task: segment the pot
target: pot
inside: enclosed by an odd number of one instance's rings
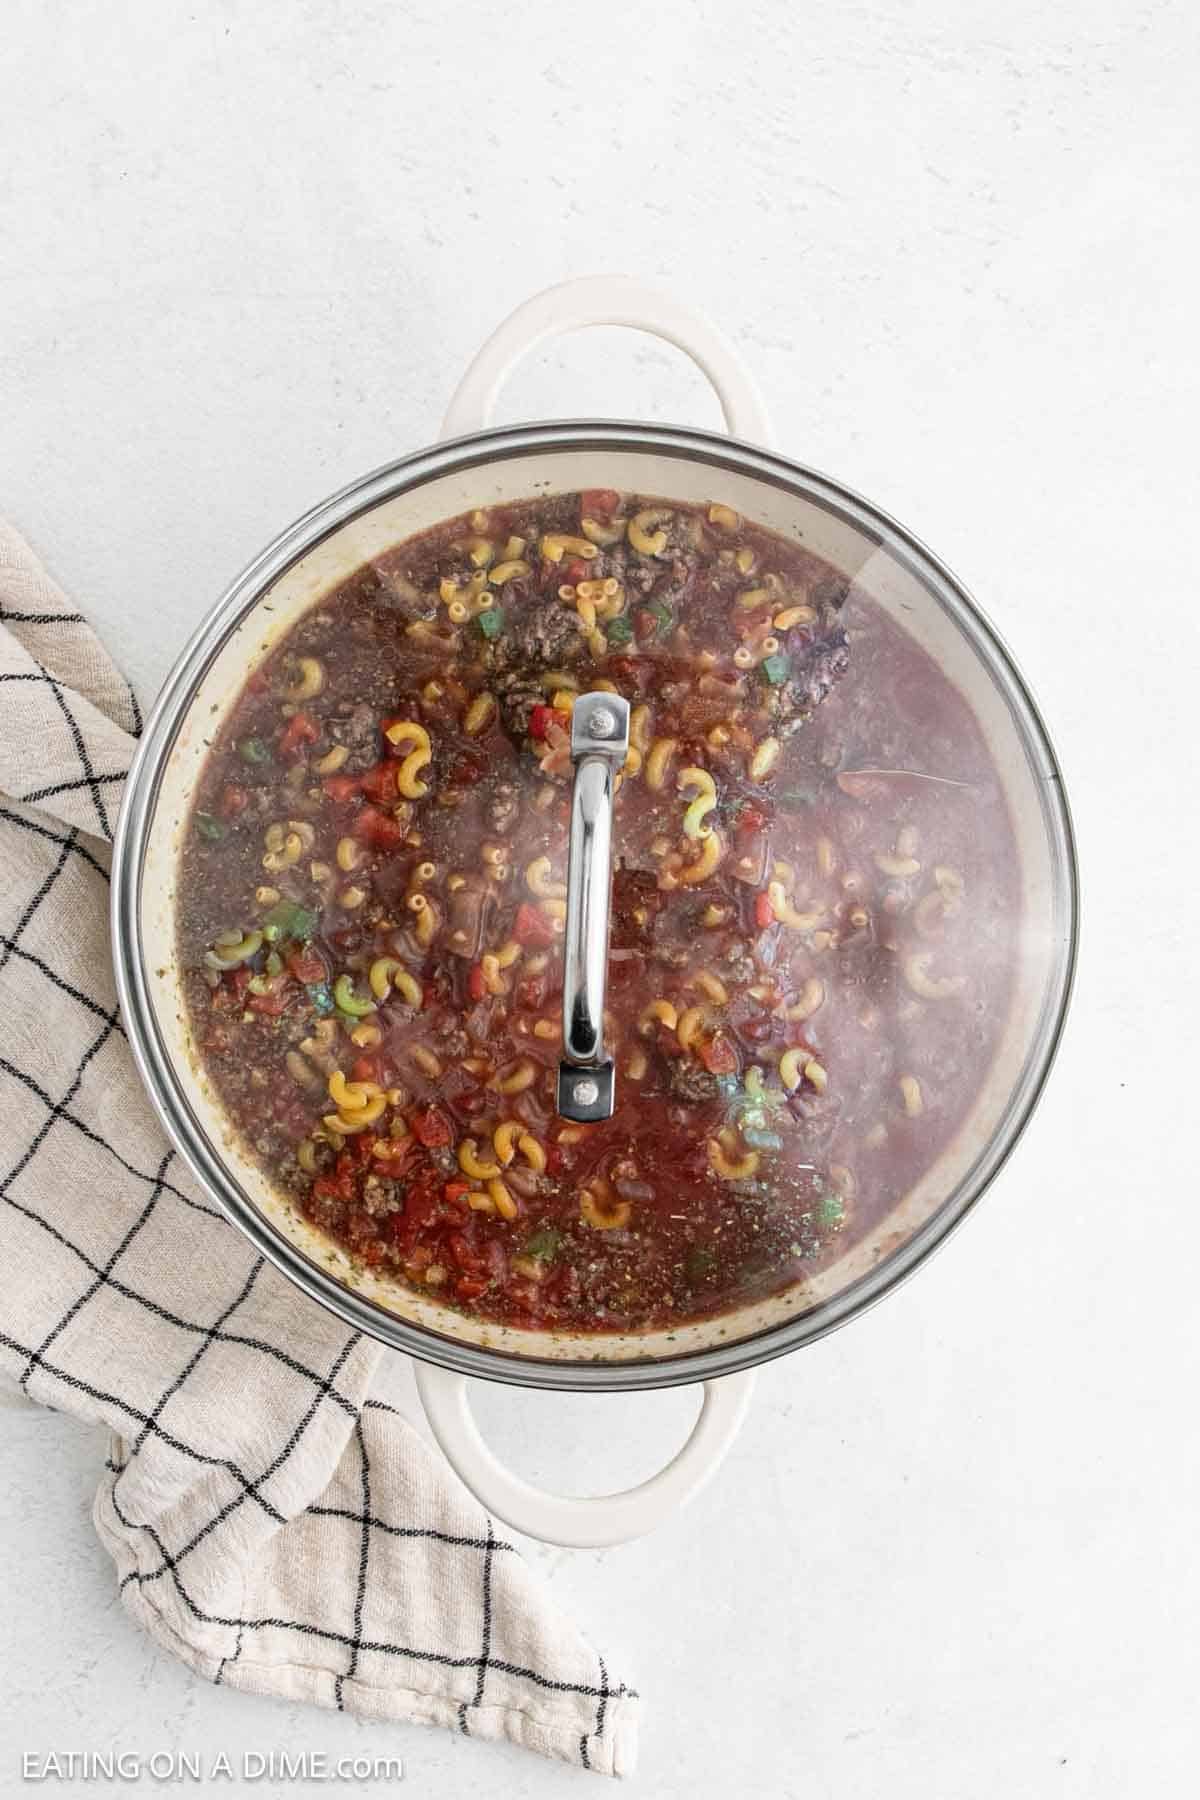
[[[1070,821],[1059,769],[1038,712],[1008,651],[956,577],[900,525],[839,484],[775,453],[757,390],[729,345],[697,314],[624,278],[595,278],[554,288],[519,307],[478,354],[450,404],[441,441],[360,479],[292,524],[236,579],[185,647],[151,714],[127,784],[113,869],[112,941],[123,1014],[137,1064],[166,1130],[205,1191],[287,1279],[353,1327],[416,1359],[418,1387],[435,1436],[459,1475],[493,1513],[532,1535],[567,1545],[611,1544],[644,1533],[697,1490],[727,1452],[746,1409],[756,1364],[802,1346],[860,1314],[912,1272],[975,1205],[1015,1145],[1045,1082],[1066,1014],[1076,950],[1077,878]],[[361,1267],[276,1190],[231,1127],[190,1043],[176,940],[177,865],[191,798],[215,727],[228,716],[248,675],[312,604],[363,564],[435,522],[478,508],[586,486],[707,502],[715,490],[743,516],[802,543],[849,577],[926,651],[965,698],[991,755],[1012,830],[1016,925],[1012,988],[987,1071],[967,1115],[939,1155],[868,1233],[807,1280],[712,1317],[647,1331],[535,1331],[472,1317]],[[466,1402],[467,1376],[545,1388],[620,1391],[702,1382],[704,1404],[684,1450],[648,1482],[623,1494],[581,1500],[540,1493],[502,1467],[481,1440]],[[514,362],[552,334],[599,323],[633,326],[676,344],[700,366],[717,390],[730,435],[677,427],[586,421],[488,428],[495,396]],[[601,1017],[605,956],[583,942],[583,882],[602,916],[607,908],[609,811],[597,776],[600,836],[587,842],[579,801],[585,756],[577,769],[569,930],[577,949],[576,986]],[[600,1043],[567,1041],[577,1067],[593,1102]]]

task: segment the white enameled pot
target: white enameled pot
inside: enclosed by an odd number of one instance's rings
[[[447,411],[442,442],[372,473],[314,509],[266,548],[215,606],[180,657],[151,715],[127,787],[113,866],[113,946],[122,1005],[134,1055],[165,1127],[202,1186],[263,1253],[301,1289],[355,1327],[416,1358],[417,1382],[432,1430],[459,1475],[493,1513],[534,1536],[573,1546],[612,1544],[645,1533],[701,1487],[731,1445],[747,1405],[755,1364],[811,1341],[865,1309],[918,1265],[976,1202],[1012,1148],[1045,1081],[1065,1016],[1075,955],[1077,900],[1073,838],[1059,771],[1042,723],[1009,654],[954,576],[899,525],[839,485],[770,451],[766,416],[753,382],[729,345],[697,314],[625,277],[577,280],[533,297],[502,325],[473,361]],[[999,1050],[969,1117],[949,1147],[877,1229],[812,1280],[736,1312],[647,1334],[528,1331],[471,1318],[362,1269],[306,1222],[270,1184],[230,1128],[189,1044],[175,944],[176,864],[191,794],[212,733],[234,705],[246,676],[308,607],[363,564],[414,533],[467,510],[580,487],[607,487],[698,502],[719,496],[748,517],[804,544],[850,576],[915,636],[969,699],[1000,771],[1018,845],[1022,911],[1016,991]],[[539,1492],[504,1468],[482,1442],[466,1403],[466,1376],[551,1388],[618,1391],[703,1381],[705,1397],[695,1427],[679,1455],[650,1480],[625,1493],[582,1500]],[[731,434],[603,421],[487,428],[495,398],[514,362],[550,336],[587,325],[628,325],[682,348],[712,380]]]

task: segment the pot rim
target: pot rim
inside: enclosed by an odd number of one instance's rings
[[[111,894],[112,947],[119,1002],[136,1066],[164,1129],[204,1192],[285,1277],[349,1326],[400,1351],[455,1372],[518,1386],[573,1391],[637,1391],[703,1381],[755,1366],[812,1342],[857,1317],[899,1286],[949,1237],[985,1193],[1021,1138],[1042,1093],[1061,1040],[1074,983],[1079,935],[1078,870],[1074,831],[1059,764],[1037,705],[1006,643],[960,580],[914,534],[851,489],[791,459],[715,431],[621,421],[570,420],[493,428],[437,444],[389,462],[348,484],[283,530],[238,575],[188,640],[153,704],[127,778],[114,845]],[[732,1342],[638,1362],[543,1358],[466,1343],[401,1318],[345,1287],[278,1232],[228,1177],[222,1159],[194,1119],[159,1032],[149,992],[140,917],[142,871],[162,773],[195,691],[227,638],[287,567],[358,515],[434,477],[539,450],[651,452],[726,467],[826,506],[945,587],[931,596],[950,610],[1000,688],[1038,773],[1044,820],[1055,868],[1057,947],[1031,1050],[991,1139],[935,1213],[879,1266],[811,1310]]]

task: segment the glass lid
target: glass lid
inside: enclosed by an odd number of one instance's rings
[[[684,449],[597,442],[487,461],[359,507],[244,603],[190,699],[157,810],[173,827],[157,858],[164,908],[150,906],[193,1117],[238,1187],[312,1265],[387,1315],[504,1356],[603,1362],[684,1356],[852,1309],[974,1197],[1005,1152],[1041,1079],[1064,999],[1072,924],[1069,838],[1038,725],[999,647],[938,564],[860,504],[766,456],[693,454],[698,434],[678,434]]]

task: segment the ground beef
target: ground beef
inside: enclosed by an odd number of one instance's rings
[[[689,1056],[673,1057],[668,1065],[667,1086],[673,1099],[689,1105],[694,1105],[713,1101],[718,1093],[717,1078]]]
[[[590,573],[599,576],[613,576],[620,580],[631,598],[635,603],[648,597],[655,586],[669,571],[667,563],[663,559],[645,557],[633,550],[623,537],[617,544],[606,549],[601,556],[592,566]]]
[[[451,1058],[457,1058],[467,1055],[470,1049],[470,1042],[466,1029],[450,1017],[437,1021],[434,1027],[434,1033],[441,1055]]]
[[[648,598],[660,573],[656,560],[630,556],[624,574],[624,584],[629,592],[636,598]]]
[[[787,738],[800,728],[848,670],[850,658],[849,638],[839,618],[848,594],[848,584],[839,579],[819,583],[809,598],[818,615],[814,624],[790,628],[783,644],[791,664],[787,679],[778,687],[776,700],[779,736]]]
[[[367,1176],[362,1190],[362,1204],[367,1213],[375,1218],[401,1209],[403,1202],[402,1186],[399,1182],[372,1174]]]
[[[247,821],[255,819],[269,821],[275,820],[279,814],[279,793],[277,787],[265,785],[248,789],[249,799],[243,817]]]
[[[508,836],[516,822],[520,804],[519,791],[514,783],[501,781],[497,784],[487,800],[487,815],[490,829],[499,836]]]
[[[647,950],[652,943],[655,923],[664,899],[653,871],[623,866],[615,868],[612,889],[612,921],[611,942],[614,949]]]
[[[376,711],[365,701],[346,708],[345,716],[336,718],[330,723],[329,732],[335,743],[345,745],[350,753],[343,767],[345,773],[360,773],[373,766],[378,759],[380,743]]]
[[[654,944],[649,952],[652,960],[668,968],[684,968],[691,960],[689,950],[685,947],[668,941],[662,941]]]
[[[538,682],[517,678],[499,677],[494,684],[499,691],[501,719],[505,730],[511,739],[519,743],[528,737],[533,706],[545,703],[546,696]]]
[[[690,555],[676,554],[653,583],[653,598],[670,607],[677,616],[682,616],[679,609],[686,608],[695,581],[697,559],[694,553]]]
[[[528,680],[532,675],[577,659],[584,645],[578,615],[557,598],[523,600],[518,595],[508,615],[508,626],[492,645],[491,665],[499,679]]]
[[[724,967],[729,979],[738,984],[748,983],[754,979],[757,971],[754,957],[748,944],[738,941],[730,946],[724,957]]]
[[[498,695],[503,726],[512,740],[520,742],[528,737],[532,708],[547,701],[540,677],[546,669],[568,665],[577,658],[584,644],[577,615],[556,599],[530,599],[516,593],[505,632],[491,645],[488,660],[492,687]]]

